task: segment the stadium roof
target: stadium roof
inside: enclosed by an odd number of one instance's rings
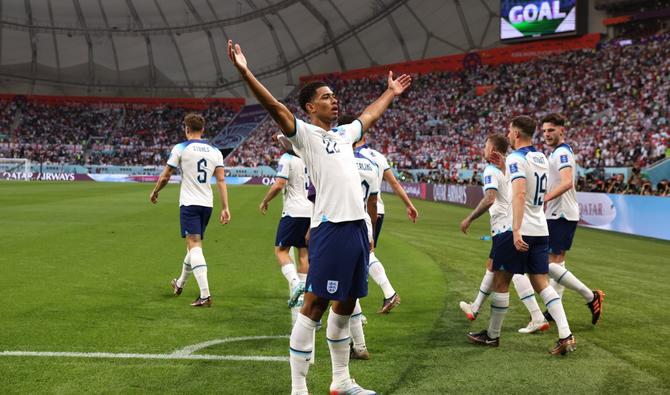
[[[348,70],[376,65],[421,59],[498,45],[498,0],[492,0],[204,0],[17,0],[0,2],[0,90],[13,93],[158,96],[249,96],[227,58],[225,45],[228,37],[240,42],[254,70],[277,96],[287,94],[302,75]]]

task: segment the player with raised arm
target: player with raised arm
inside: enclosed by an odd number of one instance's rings
[[[505,172],[503,164],[489,163],[482,174],[484,196],[477,206],[460,224],[461,231],[466,234],[472,222],[481,216],[488,210],[490,215],[491,234],[493,241],[486,267],[486,271],[480,285],[478,293],[473,303],[460,302],[459,306],[469,320],[474,322],[481,306],[491,292],[494,274],[493,269],[493,257],[495,256],[497,240],[504,233],[510,230],[512,226],[511,205],[511,186]],[[534,295],[535,295],[532,287],[523,274],[515,274],[512,279],[520,299],[531,312],[534,319],[544,321],[543,325],[529,329],[539,330],[545,330],[549,328],[549,324],[545,321]],[[505,155],[510,144],[504,135],[494,134],[487,138],[484,150],[484,158],[490,162],[494,152],[500,155]],[[523,328],[524,334],[528,329]]]
[[[278,225],[275,243],[275,254],[281,267],[281,270],[289,285],[290,295],[287,306],[292,309],[292,320],[294,324],[299,309],[298,302],[304,291],[308,265],[308,251],[305,236],[309,228],[313,207],[312,202],[308,200],[307,195],[309,180],[304,162],[298,157],[287,152],[281,156],[278,165],[275,180],[263,199],[259,208],[262,214],[266,214],[270,201],[283,191],[283,206],[282,215]],[[290,253],[291,247],[298,248],[299,264],[297,270]]]
[[[213,206],[213,195],[210,181],[213,174],[216,178],[221,201],[220,222],[225,225],[230,221],[230,216],[222,153],[203,139],[205,120],[201,115],[191,113],[184,117],[184,129],[187,140],[175,146],[172,150],[166,165],[150,195],[150,201],[155,204],[158,200],[159,193],[167,184],[174,170],[179,168],[182,176],[180,191],[180,214],[181,236],[186,239],[187,253],[184,260],[180,277],[171,281],[174,295],[180,295],[191,272],[193,273],[200,289],[200,296],[190,305],[194,307],[210,307],[212,303],[207,276],[207,266],[202,249],[204,233],[209,221]]]
[[[600,290],[591,290],[565,268],[566,251],[570,250],[580,216],[575,185],[576,173],[575,159],[571,147],[565,143],[565,118],[559,114],[551,113],[541,118],[541,125],[545,142],[553,150],[549,157],[550,169],[548,175],[548,191],[545,197],[547,222],[549,231],[549,275],[551,279],[551,283],[561,298],[566,287],[579,293],[584,299],[592,315],[592,324],[596,325],[600,318],[605,294]],[[551,315],[547,311],[544,316],[551,320]]]
[[[396,195],[402,200],[406,207],[408,218],[415,223],[418,217],[418,212],[412,203],[401,184],[397,180],[392,171],[385,157],[377,151],[372,149],[367,145],[365,137],[356,143],[356,148],[362,147],[365,151],[375,162],[379,168],[380,172],[380,182],[385,181],[389,183]],[[383,314],[387,314],[395,307],[400,304],[401,298],[396,292],[387,276],[383,265],[373,252],[370,258],[369,274],[380,287],[384,295],[384,299],[378,313]],[[380,195],[377,200],[377,219],[374,231],[374,246],[377,247],[379,237],[382,227],[385,214],[384,204]]]
[[[292,380],[292,394],[308,394],[306,378],[312,353],[316,325],[332,300],[332,310],[328,317],[327,335],[332,365],[331,394],[372,394],[376,392],[363,389],[349,375],[349,357],[350,317],[355,307],[356,299],[367,295],[367,268],[369,253],[369,243],[365,221],[365,211],[360,199],[361,183],[356,167],[352,146],[375,121],[379,119],[395,97],[406,90],[412,79],[405,74],[394,80],[390,72],[387,90],[374,102],[367,107],[355,122],[333,128],[338,116],[338,99],[325,83],[313,82],[304,86],[299,93],[300,106],[308,114],[311,124],[299,120],[256,79],[248,67],[240,46],[228,41],[228,56],[255,96],[280,127],[308,168],[308,174],[316,190],[315,207],[311,222],[309,254],[309,268],[303,307],[290,336],[290,360]]]
[[[553,355],[562,355],[575,349],[576,342],[570,330],[560,297],[548,282],[548,229],[543,209],[549,166],[547,158],[532,146],[532,140],[537,124],[531,117],[519,116],[512,120],[509,127],[508,139],[515,150],[506,158],[506,170],[512,186],[512,229],[503,233],[494,240],[495,253],[493,259],[494,279],[489,328],[480,332],[471,332],[466,335],[470,343],[498,347],[503,320],[509,305],[509,284],[514,274],[527,274],[534,289],[540,295],[556,322],[560,338],[549,352]],[[500,163],[495,157],[491,162]]]

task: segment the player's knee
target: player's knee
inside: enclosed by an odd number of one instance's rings
[[[281,265],[282,264],[288,262],[290,259],[289,253],[290,249],[289,247],[282,247],[276,246],[275,249],[275,255],[278,259]]]
[[[198,234],[190,234],[186,236],[187,245],[189,250],[193,250],[192,249],[197,247],[201,247],[202,240],[200,235]]]

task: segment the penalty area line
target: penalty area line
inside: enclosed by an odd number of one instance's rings
[[[257,356],[229,355],[185,354],[149,354],[127,353],[84,352],[47,352],[25,351],[1,351],[0,356],[49,357],[84,358],[123,359],[146,359],[169,360],[200,360],[235,361],[253,361],[276,362],[289,362],[289,357],[269,356]]]

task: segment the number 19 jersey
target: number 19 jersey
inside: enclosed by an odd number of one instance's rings
[[[179,168],[181,172],[180,206],[190,206],[194,205],[208,207],[213,207],[213,195],[210,183],[211,178],[214,172],[217,167],[223,167],[223,158],[220,150],[209,144],[207,140],[189,140],[176,145],[172,150],[167,165],[173,168]]]
[[[521,230],[521,234],[525,236],[548,236],[548,229],[545,215],[543,207],[544,203],[544,196],[547,190],[547,180],[549,169],[549,164],[545,155],[531,146],[527,146],[519,149],[511,153],[506,159],[506,165],[512,186],[512,192],[515,180],[525,177],[526,183],[526,200]],[[512,196],[512,204],[513,206],[514,196]]]

